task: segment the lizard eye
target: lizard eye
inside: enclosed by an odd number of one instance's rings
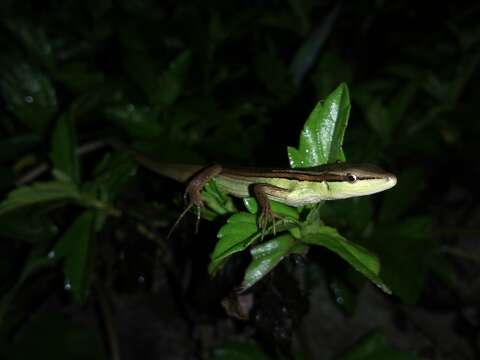
[[[347,179],[349,183],[355,183],[357,180],[357,176],[353,174],[349,173],[347,175]]]

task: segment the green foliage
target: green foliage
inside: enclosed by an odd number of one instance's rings
[[[446,291],[456,305],[476,296],[466,272],[441,251],[456,243],[471,215],[476,189],[479,126],[477,112],[480,32],[475,7],[450,7],[442,18],[406,3],[326,2],[291,0],[284,2],[209,2],[207,7],[194,2],[75,2],[35,4],[6,1],[0,5],[0,191],[0,323],[0,357],[16,359],[45,354],[50,358],[106,358],[96,333],[56,314],[43,314],[42,309],[53,305],[81,316],[100,300],[91,287],[92,279],[106,284],[112,296],[137,291],[127,280],[142,273],[144,295],[158,294],[159,285],[170,281],[178,307],[193,312],[192,319],[204,318],[206,305],[220,300],[203,290],[226,275],[256,300],[254,329],[262,328],[261,317],[275,302],[259,300],[266,288],[281,293],[284,298],[299,291],[271,284],[294,272],[307,295],[321,284],[313,273],[321,270],[338,305],[343,300],[348,316],[357,314],[357,295],[368,280],[394,294],[383,298],[396,315],[397,301],[413,305],[420,301],[427,312],[432,301],[442,302]],[[201,215],[214,223],[202,226],[194,238],[192,223],[184,220],[172,239],[165,238],[182,205],[181,187],[139,167],[129,154],[106,145],[115,137],[155,159],[191,163],[220,163],[251,166],[286,166],[285,145],[300,142],[287,150],[290,167],[299,168],[341,161],[375,163],[398,175],[398,186],[379,195],[319,204],[298,209],[271,202],[277,220],[263,235],[258,227],[258,204],[252,197],[239,201],[220,192],[211,182],[202,193],[206,206]],[[343,359],[416,359],[414,355],[393,349],[383,334],[376,333],[354,347]],[[213,358],[280,358],[278,341],[259,336],[275,354],[267,356],[256,343],[225,343],[213,352]],[[393,13],[409,25],[406,33],[384,31]],[[292,334],[292,329],[279,329],[277,322],[262,334]],[[218,279],[200,281],[206,269]],[[252,334],[244,328],[237,327],[242,339]],[[433,289],[443,294],[437,298],[424,293]],[[296,314],[282,315],[276,321],[291,320]],[[442,206],[458,196],[457,206]],[[215,325],[219,312],[207,314]],[[307,343],[302,335],[297,335],[300,344]],[[443,227],[453,227],[445,237]]]
[[[325,101],[318,102],[305,124],[301,134],[299,149],[288,147],[288,154],[291,167],[311,167],[338,161],[346,161],[342,151],[342,143],[350,111],[350,102],[348,90],[345,84],[341,84]]]
[[[250,251],[252,256],[252,260],[245,272],[245,275],[241,285],[241,289],[246,289],[252,286],[261,279],[273,269],[287,256],[293,253],[301,253],[307,251],[307,246],[297,242],[295,238],[289,234],[288,234],[278,236],[271,240],[262,243],[253,247]]]
[[[240,212],[233,215],[228,219],[226,224],[219,231],[217,235],[219,239],[211,256],[211,262],[209,266],[209,272],[212,274],[216,272],[220,266],[224,264],[226,259],[235,253],[246,249],[255,239],[259,237],[255,216],[245,212]]]
[[[314,245],[323,246],[339,255],[357,270],[367,277],[384,291],[390,293],[388,288],[379,277],[380,269],[380,264],[378,258],[373,254],[364,248],[354,243],[348,241],[344,238],[333,228],[325,226],[323,227],[319,227],[315,233],[309,234],[303,237],[304,243]]]
[[[76,299],[81,302],[85,301],[90,284],[93,261],[93,236],[94,214],[92,211],[86,211],[75,219],[74,223],[69,227],[59,240],[53,250],[54,256],[64,260],[64,271],[67,290],[71,290]]]
[[[70,178],[73,182],[78,184],[80,181],[80,173],[79,164],[76,152],[76,146],[77,142],[75,137],[74,120],[71,113],[66,113],[59,117],[58,122],[52,134],[52,152],[51,154],[52,164],[54,168],[61,171]]]
[[[299,211],[285,205],[272,202],[272,210],[288,224],[286,229],[296,237],[289,234],[276,236],[277,229],[273,229],[273,223],[270,231],[275,233],[273,239],[255,246],[250,249],[252,260],[245,273],[240,289],[245,290],[252,286],[265,276],[280,263],[283,259],[292,253],[306,253],[311,245],[322,246],[334,252],[369,279],[385,292],[391,293],[390,288],[380,279],[380,264],[377,256],[361,246],[345,239],[333,228],[324,225],[319,216],[318,206],[314,207],[306,217],[304,221],[299,221]],[[348,120],[350,105],[347,86],[343,83],[326,99],[325,103],[318,103],[314,110],[307,120],[300,137],[300,149],[288,148],[290,161],[292,167],[304,167],[320,165],[344,159],[342,148],[343,139]],[[221,228],[217,236],[219,240],[212,254],[208,272],[214,274],[226,261],[233,254],[246,249],[263,237],[262,231],[256,223],[255,217],[245,213],[237,213],[229,218],[226,225]],[[248,210],[254,214],[258,212],[258,205],[248,197],[244,202]]]
[[[31,186],[24,186],[10,192],[7,199],[0,203],[0,215],[19,209],[30,206],[54,202],[71,201],[79,201],[82,196],[77,187],[73,182],[60,180],[46,182],[36,183]]]

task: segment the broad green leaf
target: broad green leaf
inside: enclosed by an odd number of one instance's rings
[[[10,69],[5,69],[0,76],[0,93],[8,110],[15,115],[18,119],[35,132],[42,133],[47,130],[51,120],[57,111],[58,106],[56,92],[50,80],[42,73],[37,69],[26,63],[19,62],[12,65]]]
[[[297,244],[297,240],[289,234],[285,234],[266,242],[264,242],[254,247],[250,251],[252,256],[252,260],[245,272],[244,278],[240,287],[244,290],[248,289],[270,272],[284,257],[289,255]]]
[[[80,182],[80,168],[77,154],[76,153],[76,135],[74,125],[74,120],[71,112],[67,111],[59,117],[57,124],[52,134],[51,153],[50,155],[52,162],[54,168],[60,170],[71,178],[73,182],[79,184]]]
[[[219,190],[216,185],[214,181],[209,181],[205,186],[201,194],[206,206],[217,214],[222,215],[236,211],[235,205],[233,203],[232,198]]]
[[[356,344],[345,354],[338,359],[340,360],[416,360],[421,360],[415,354],[398,350],[388,345],[384,334],[376,331],[367,336],[367,337],[361,340]]]
[[[338,233],[336,229],[326,226],[318,228],[315,232],[307,233],[302,237],[302,241],[307,244],[322,246],[334,252],[348,262],[353,267],[374,283],[385,292],[390,293],[388,288],[379,277],[380,271],[380,264],[377,256],[366,249],[356,244],[345,239]]]
[[[89,288],[92,270],[94,230],[93,228],[95,216],[93,210],[87,210],[76,219],[59,240],[54,249],[55,256],[64,260],[64,270],[66,286],[70,288],[77,301],[84,302],[87,296],[87,292]]]
[[[80,200],[82,196],[79,192],[77,187],[73,182],[61,181],[52,181],[48,182],[43,182],[35,183],[30,186],[22,186],[10,192],[7,198],[0,203],[0,215],[28,206],[50,202],[71,200],[72,201],[76,201]]]
[[[350,102],[348,90],[346,84],[341,84],[324,102],[320,101],[316,106],[308,118],[301,133],[299,148],[288,147],[288,155],[291,168],[306,167],[311,167],[345,160],[342,149],[343,139],[348,120],[350,109]]]
[[[274,213],[279,215],[283,217],[289,217],[298,220],[299,218],[299,213],[297,209],[281,203],[274,201],[270,201],[271,206]],[[245,206],[249,212],[253,214],[257,214],[258,210],[258,203],[254,197],[248,197],[243,199]]]
[[[210,360],[270,360],[271,358],[265,354],[263,350],[256,344],[252,342],[247,342],[243,343],[237,342],[228,342],[217,347],[213,350],[213,354]]]
[[[230,217],[227,222],[219,231],[217,235],[218,239],[217,243],[211,256],[211,261],[209,265],[209,273],[212,274],[216,272],[224,263],[228,257],[235,253],[246,249],[254,239],[254,236],[257,232],[256,216],[252,214],[244,212],[239,212]]]

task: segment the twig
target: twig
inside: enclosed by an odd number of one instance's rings
[[[16,186],[21,186],[29,183],[33,181],[47,171],[51,167],[47,162],[43,162],[19,178],[16,182]],[[108,144],[104,141],[98,140],[100,141],[94,141],[86,143],[78,147],[75,152],[77,156],[81,156],[97,150],[102,148]]]

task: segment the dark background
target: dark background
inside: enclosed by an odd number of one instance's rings
[[[109,215],[86,249],[73,246],[65,251],[62,261],[53,260],[52,250],[83,209],[74,202],[42,203],[0,216],[0,354],[7,359],[25,359],[39,356],[51,359],[280,359],[480,359],[479,326],[479,272],[478,139],[480,127],[477,112],[479,98],[480,10],[479,2],[445,3],[426,1],[163,1],[1,1],[0,8],[0,184],[2,199],[15,188],[53,180],[49,166],[60,163],[79,170],[75,182],[118,211]],[[228,317],[220,303],[241,279],[249,254],[235,257],[215,279],[208,278],[207,266],[222,219],[201,222],[200,233],[195,235],[193,216],[184,221],[171,239],[165,237],[180,210],[182,186],[137,166],[128,157],[103,143],[116,137],[157,159],[204,163],[288,166],[286,146],[297,146],[299,133],[311,109],[344,81],[349,86],[352,108],[344,145],[347,161],[376,163],[398,175],[398,185],[389,192],[362,199],[341,201],[324,206],[322,219],[345,236],[377,253],[382,263],[382,277],[395,293],[385,296],[329,251],[315,248],[304,258],[290,257],[251,290],[252,310],[248,322]],[[64,274],[78,274],[82,286],[71,288]],[[67,118],[74,130],[59,130],[58,124]],[[68,158],[68,151],[76,147],[78,157]]]

